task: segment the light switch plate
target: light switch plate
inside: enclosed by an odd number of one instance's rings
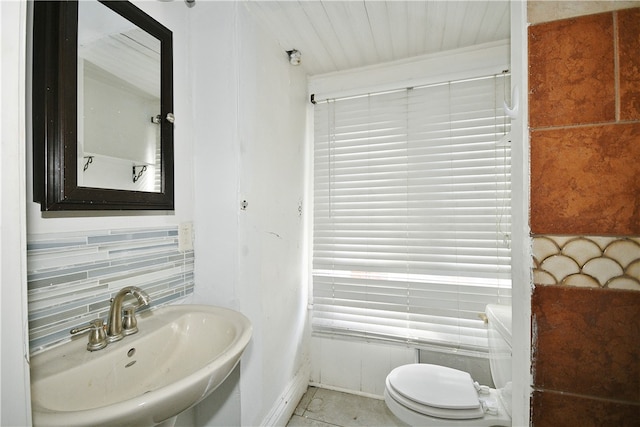
[[[193,250],[193,226],[192,222],[184,222],[180,224],[178,230],[178,250],[182,252],[186,251]]]

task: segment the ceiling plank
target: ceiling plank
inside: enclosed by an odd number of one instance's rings
[[[322,1],[322,4],[329,19],[332,24],[332,28],[334,32],[339,44],[344,48],[347,53],[347,58],[351,68],[366,65],[366,58],[356,42],[355,41],[354,29],[351,23],[350,18],[343,2]]]
[[[342,69],[348,69],[357,65],[354,63],[350,63],[347,52],[338,38],[331,22],[322,3],[318,1],[302,1],[300,4],[313,28],[322,42],[326,50],[329,54],[331,58],[331,64],[330,68],[326,63],[324,69],[320,72],[327,72],[336,71]]]
[[[383,61],[388,61],[390,57],[395,59],[392,42],[392,30],[390,26],[389,17],[387,7],[387,2],[383,1],[369,1],[364,3],[365,8],[365,12],[367,16],[373,41],[378,57]]]
[[[465,31],[461,31],[457,46],[464,47],[473,45],[476,41],[482,24],[482,20],[486,13],[488,8],[488,2],[475,2],[471,1],[465,5],[462,23],[462,27]]]
[[[427,44],[428,14],[428,6],[429,2],[421,1],[407,2],[407,50],[409,56],[417,56],[425,53]]]
[[[446,2],[428,2],[426,14],[427,16],[425,42],[425,49],[423,53],[431,53],[440,51],[442,47],[443,43],[446,22],[445,19],[447,8]]]
[[[446,2],[446,12],[444,16],[445,24],[443,37],[443,41],[440,49],[444,51],[455,49],[457,47],[460,40],[461,33],[464,31],[463,22],[464,13],[466,2],[454,1]]]
[[[336,67],[333,56],[329,51],[321,33],[315,29],[319,25],[315,19],[311,19],[304,9],[301,2],[289,2],[285,1],[281,6],[284,12],[280,26],[290,26],[296,35],[296,40],[292,40],[290,47],[286,50],[295,49],[300,51],[302,55],[302,62],[303,66],[309,65],[310,68],[322,70],[322,72],[334,71]]]
[[[409,37],[410,37],[408,25],[408,17],[407,2],[402,2],[386,1],[389,19],[389,25],[392,30],[391,38],[393,49],[393,60],[398,59],[410,57],[409,50]]]
[[[296,48],[303,53],[303,66],[309,76],[345,70],[463,47],[509,38],[510,18],[508,0],[433,0],[415,1],[393,0],[282,0],[278,1],[258,0],[245,0],[244,4],[253,16],[263,24],[285,50]]]

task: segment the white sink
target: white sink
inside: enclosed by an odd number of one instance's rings
[[[202,400],[220,385],[236,366],[251,337],[252,329],[249,320],[238,312],[220,307],[197,305],[173,305],[138,314],[139,332],[98,351],[90,352],[86,350],[87,337],[83,336],[34,356],[31,360],[31,385],[33,420],[35,426],[152,426],[168,420]]]

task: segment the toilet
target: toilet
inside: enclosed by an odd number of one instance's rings
[[[458,426],[488,427],[493,426],[511,426],[511,307],[489,304],[485,311],[488,320],[489,350],[491,373],[496,388],[492,389],[474,382],[470,374],[466,372],[442,366],[429,364],[409,364],[395,368],[387,377],[384,395],[387,406],[396,417],[412,426],[435,426],[439,427]]]

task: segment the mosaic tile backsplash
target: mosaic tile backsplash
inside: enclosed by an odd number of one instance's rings
[[[109,308],[109,300],[124,286],[138,286],[147,292],[152,300],[149,309],[175,302],[194,292],[194,254],[192,250],[182,252],[178,250],[178,226],[171,227],[46,234],[28,236],[27,252],[28,264],[28,299],[30,352],[36,352],[45,347],[69,338],[69,330],[99,317],[106,319]]]

